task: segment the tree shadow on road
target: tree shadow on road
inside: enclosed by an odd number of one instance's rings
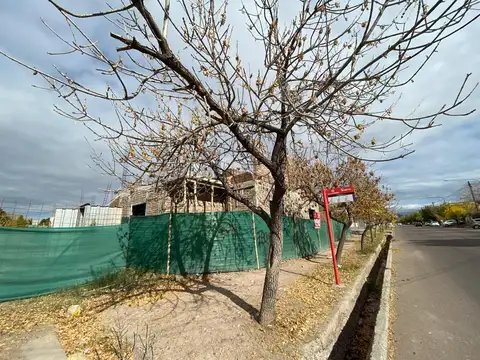
[[[480,247],[480,235],[478,239],[461,238],[457,238],[426,240],[419,240],[415,241],[415,244],[424,246],[443,247]]]
[[[408,285],[412,283],[428,279],[454,270],[458,268],[466,265],[472,263],[480,261],[480,256],[474,256],[465,259],[465,260],[437,269],[415,276],[411,278],[403,279],[399,279],[395,281],[395,286],[400,287]]]

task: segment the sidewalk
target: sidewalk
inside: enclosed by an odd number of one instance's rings
[[[14,342],[15,346],[11,348],[5,346],[4,350],[0,353],[0,359],[11,360],[9,359],[22,360],[67,360],[67,357],[60,344],[52,327],[46,326],[48,327],[41,327],[25,336],[23,339],[18,339]],[[0,338],[3,343],[14,341],[6,336]]]

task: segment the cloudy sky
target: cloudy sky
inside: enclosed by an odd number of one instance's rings
[[[68,120],[53,112],[53,104],[58,102],[54,94],[34,88],[32,84],[42,85],[30,72],[0,55],[0,203],[19,204],[26,207],[30,202],[39,206],[57,204],[71,205],[78,204],[82,195],[85,201],[95,200],[97,204],[103,202],[104,190],[110,181],[117,185],[117,181],[104,175],[94,165],[91,159],[91,146],[100,152],[106,150],[105,145],[95,141],[91,133],[80,124]],[[389,163],[375,164],[374,169],[384,176],[385,184],[395,192],[400,206],[409,208],[428,203],[455,199],[466,180],[480,179],[480,128],[479,113],[463,118],[440,118],[441,127],[415,133],[409,140],[415,144],[415,153],[404,159]],[[40,17],[60,32],[65,34],[67,30],[61,16],[44,0],[0,1],[0,50],[39,68],[51,70],[53,64],[59,65],[78,78],[96,85],[97,79],[93,77],[92,63],[84,57],[65,58],[48,56],[47,52],[64,50],[61,42],[50,33],[42,23]],[[456,36],[444,42],[429,67],[406,88],[400,106],[404,109],[412,109],[422,101],[423,110],[436,109],[440,105],[451,100],[466,73],[472,73],[472,83],[480,81],[480,53],[477,48],[477,38],[480,33],[480,22],[476,22]],[[97,39],[105,51],[114,51],[117,44],[108,39],[108,29],[93,21],[84,21],[84,29],[92,38]],[[75,10],[93,10],[105,7],[102,0],[85,1],[81,9],[77,3]],[[469,100],[464,109],[480,108],[480,89]],[[112,115],[107,104],[97,110],[107,117]],[[393,128],[382,128],[381,132],[388,134]]]

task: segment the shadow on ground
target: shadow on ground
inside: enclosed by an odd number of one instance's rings
[[[224,287],[212,283],[206,278],[198,279],[190,277],[175,277],[168,278],[164,276],[161,278],[157,278],[153,276],[137,280],[132,283],[125,286],[109,287],[103,289],[95,290],[95,295],[102,299],[92,310],[99,313],[111,307],[133,300],[141,298],[146,299],[151,299],[151,304],[161,299],[168,294],[175,299],[175,294],[187,294],[192,295],[197,303],[201,303],[206,292],[215,292],[223,296],[255,318],[258,312],[258,309],[230,290]]]
[[[425,246],[448,247],[480,247],[480,238],[476,239],[460,238],[450,238],[448,239],[444,239],[422,240],[415,240],[416,244]]]
[[[465,266],[471,263],[475,263],[480,261],[480,256],[474,256],[466,259],[462,261],[454,263],[450,265],[421,274],[412,278],[396,280],[395,285],[397,287],[401,287],[409,284],[415,282],[420,281],[454,271],[460,267]]]

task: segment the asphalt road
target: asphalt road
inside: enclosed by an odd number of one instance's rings
[[[396,298],[395,304],[397,316],[394,326],[396,360],[409,360],[413,359],[432,360],[480,360],[480,230],[468,229],[403,226],[396,227],[395,237],[398,241],[393,242],[393,249],[400,249],[392,254],[396,272],[395,284]]]

